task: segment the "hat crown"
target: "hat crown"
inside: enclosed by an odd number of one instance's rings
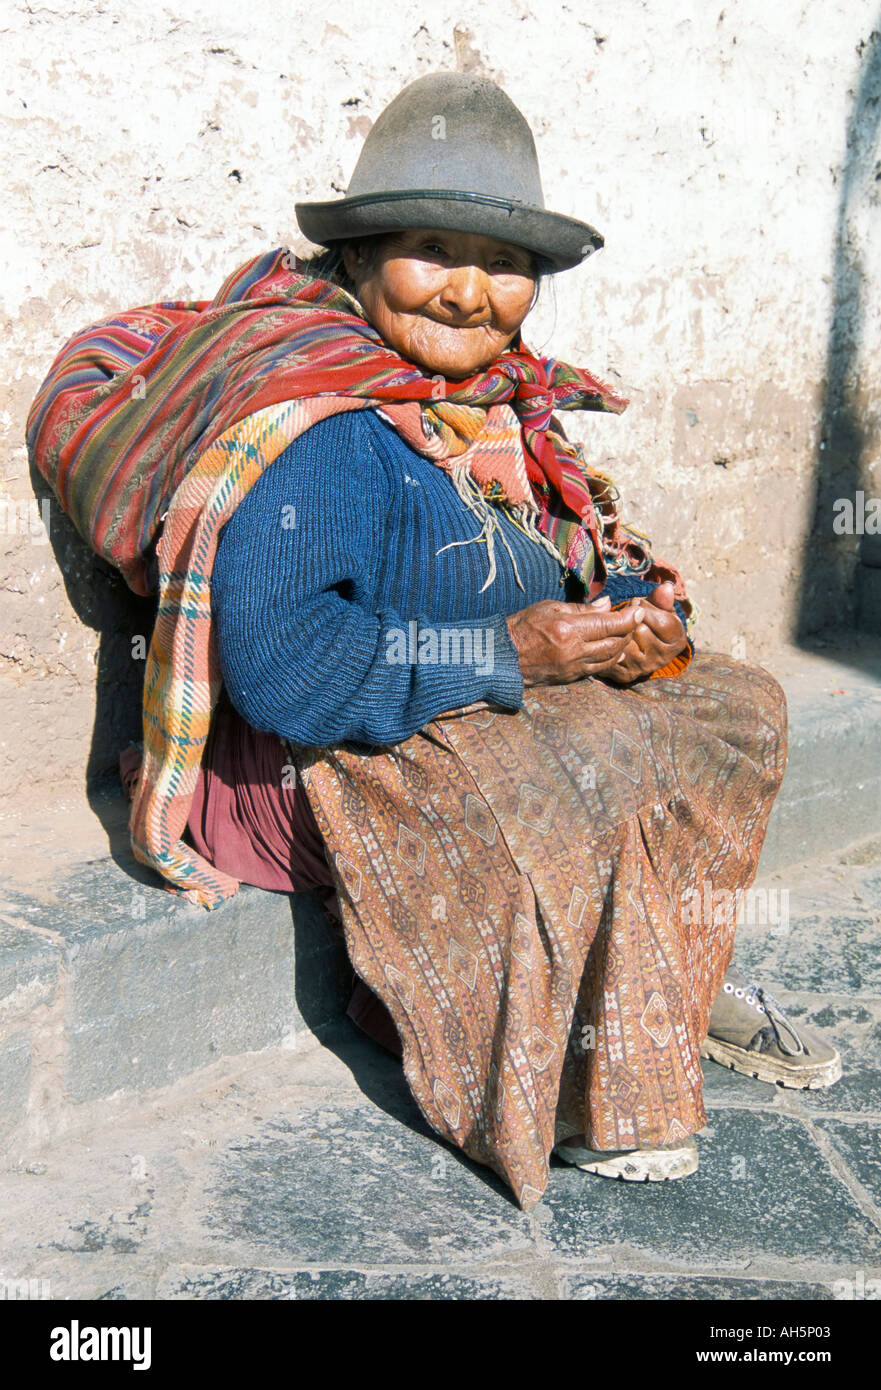
[[[474,75],[444,72],[426,75],[405,87],[380,114],[367,136],[347,190],[347,198],[399,190],[458,190],[514,200],[545,208],[535,141],[526,119],[504,91],[489,79]]]

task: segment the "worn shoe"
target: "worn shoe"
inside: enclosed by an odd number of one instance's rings
[[[838,1050],[813,1030],[794,1025],[772,993],[751,983],[738,967],[732,966],[727,973],[723,987],[716,999],[711,1013],[709,1033],[701,1049],[701,1056],[720,1063],[735,1071],[788,1088],[817,1089],[832,1085],[843,1074]]]
[[[554,1151],[564,1162],[588,1172],[625,1181],[640,1182],[664,1181],[683,1177],[695,1172],[698,1166],[697,1142],[690,1136],[671,1145],[625,1151],[599,1152],[569,1145],[558,1145]]]

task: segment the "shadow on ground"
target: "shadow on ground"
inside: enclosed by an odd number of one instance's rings
[[[341,931],[327,924],[324,940],[318,940],[320,901],[311,894],[289,895],[294,928],[295,992],[297,1010],[311,1033],[346,1066],[363,1096],[382,1112],[421,1138],[430,1137],[449,1157],[448,1161],[463,1165],[496,1193],[519,1210],[511,1189],[486,1167],[473,1161],[435,1132],[424,1118],[407,1084],[401,1061],[364,1034],[344,1013],[357,978],[349,960]]]

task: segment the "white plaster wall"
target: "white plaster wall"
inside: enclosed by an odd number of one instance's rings
[[[608,377],[633,400],[625,417],[570,416],[592,459],[620,482],[629,516],[681,567],[703,612],[699,641],[761,658],[791,636],[802,604],[815,626],[847,613],[857,537],[832,539],[828,496],[817,505],[817,461],[845,486],[881,489],[879,410],[881,239],[876,235],[881,165],[867,66],[878,46],[879,0],[683,0],[506,0],[376,3],[185,0],[168,7],[143,0],[62,0],[24,5],[3,0],[0,335],[0,497],[31,497],[22,433],[29,403],[64,337],[115,309],[164,298],[210,297],[229,271],[252,253],[296,239],[293,201],[344,190],[364,135],[382,107],[412,78],[437,69],[477,70],[498,80],[526,114],[537,137],[548,206],[592,221],[607,237],[603,252],[552,282],[527,329],[531,344]],[[93,771],[109,763],[131,720],[134,673],[126,667],[125,605],[118,595],[91,597],[95,570],[74,547],[61,547],[65,575],[40,530],[8,522],[0,535],[0,696],[0,785],[7,796],[48,796],[80,784],[91,744]],[[857,420],[859,438],[830,435],[830,370],[843,363],[833,403]],[[96,669],[125,712],[107,722],[108,700],[93,735]]]

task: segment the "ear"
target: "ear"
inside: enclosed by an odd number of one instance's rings
[[[364,271],[365,265],[365,257],[363,244],[350,242],[342,248],[342,256],[346,271],[350,279],[355,283],[360,278]]]

